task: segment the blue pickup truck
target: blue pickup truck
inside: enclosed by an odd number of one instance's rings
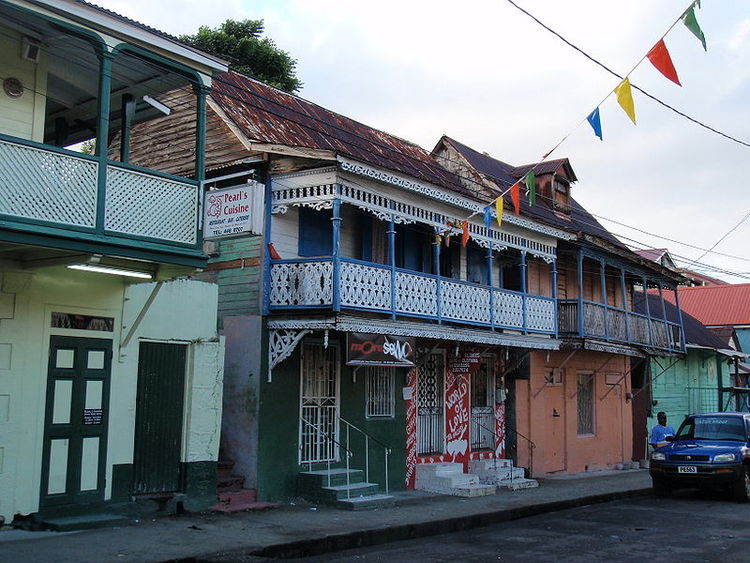
[[[669,496],[673,489],[685,487],[722,487],[730,489],[736,499],[742,502],[750,501],[750,413],[724,413],[696,414],[686,417],[670,443],[653,451],[650,458],[650,471],[654,493],[658,496]]]

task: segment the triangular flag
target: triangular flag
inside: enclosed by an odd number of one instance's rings
[[[587,116],[587,120],[593,129],[596,136],[602,140],[603,140],[602,134],[602,130],[600,121],[600,117],[599,108],[597,107],[592,113]]]
[[[281,256],[275,248],[273,244],[269,242],[268,245],[269,254],[270,258],[274,260],[279,260],[283,258]]]
[[[489,229],[491,225],[491,208],[492,207],[488,206],[484,208],[484,221],[485,227]]]
[[[435,244],[438,246],[440,246],[442,242],[442,237],[440,234],[436,233],[435,236]]]
[[[520,186],[518,182],[510,187],[511,198],[514,206],[514,210],[516,215],[520,215]]]
[[[501,226],[503,217],[504,199],[502,195],[495,200],[496,218],[499,227]]]
[[[469,230],[468,221],[463,221],[461,226],[462,228],[462,233],[461,242],[463,247],[466,247],[469,239]]]
[[[648,52],[647,57],[657,70],[663,74],[668,79],[681,86],[678,76],[670,55],[664,42],[663,39],[656,43],[654,47]]]
[[[684,13],[682,18],[685,25],[701,42],[705,50],[707,51],[706,40],[695,15],[694,8],[696,4],[700,7],[700,3],[696,2]]]
[[[527,195],[529,203],[531,206],[535,205],[536,199],[536,183],[535,174],[533,170],[528,172],[525,179],[525,183],[528,191]]]
[[[630,83],[627,77],[614,89],[619,104],[623,109],[634,124],[636,123],[636,119]]]

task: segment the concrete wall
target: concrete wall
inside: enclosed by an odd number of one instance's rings
[[[575,473],[612,468],[617,463],[630,460],[632,445],[632,423],[631,406],[625,395],[631,390],[629,376],[622,377],[629,369],[630,361],[628,357],[587,351],[577,351],[569,358],[570,352],[532,352],[530,356],[530,379],[516,381],[516,422],[518,431],[531,439],[536,445],[533,452],[533,472],[538,476],[550,473]],[[593,374],[594,388],[594,433],[578,435],[577,374]],[[529,445],[524,439],[518,439],[519,465],[528,467],[531,463]],[[547,375],[562,365],[560,383],[545,383]]]

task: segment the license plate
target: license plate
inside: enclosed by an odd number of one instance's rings
[[[685,474],[693,474],[697,473],[697,467],[695,466],[678,466],[678,473]]]

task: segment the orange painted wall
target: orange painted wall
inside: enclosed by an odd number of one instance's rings
[[[588,351],[578,351],[564,364],[561,385],[545,385],[546,374],[563,363],[571,351],[558,352],[532,352],[530,358],[530,379],[516,381],[516,422],[518,431],[536,444],[533,453],[533,475],[540,476],[549,473],[576,473],[614,468],[615,463],[630,461],[632,449],[632,420],[631,403],[625,399],[630,389],[630,376],[621,377],[629,371],[630,361],[629,357]],[[578,436],[577,374],[595,372],[594,381],[594,434]],[[518,464],[528,468],[531,464],[528,442],[518,438]],[[607,373],[611,381],[621,380],[617,385],[606,385]]]

